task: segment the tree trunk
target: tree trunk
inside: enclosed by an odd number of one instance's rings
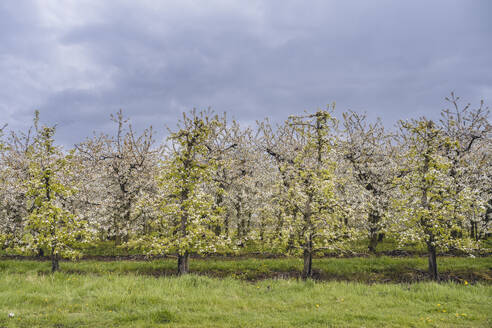
[[[375,233],[371,233],[369,237],[369,243],[368,248],[369,252],[374,254],[376,253],[376,249],[378,242],[378,235]]]
[[[490,220],[491,222],[492,218],[492,200],[491,198],[488,202],[486,212],[483,218],[484,224],[484,226],[488,226]],[[483,233],[482,238],[486,239],[487,238],[491,236],[492,236],[492,233],[488,232],[486,228]]]
[[[429,272],[431,279],[435,281],[439,281],[439,280],[436,257],[436,248],[433,246],[428,246],[429,255],[428,253]]]
[[[216,197],[215,199],[215,203],[214,207],[215,209],[221,206],[223,202],[223,198],[222,193],[218,192]],[[220,224],[221,223],[219,223],[215,225],[214,230],[216,236],[220,236],[221,232],[222,232],[222,228]],[[222,182],[219,186],[220,189],[225,190],[225,187],[223,183]],[[224,219],[224,226],[228,225],[227,224],[226,222],[227,218],[227,212],[226,215]]]
[[[420,222],[424,229],[425,233],[428,237],[427,243],[428,253],[429,273],[432,280],[437,281],[439,280],[438,274],[436,256],[436,248],[434,242],[434,236],[430,228],[428,219],[421,217]],[[423,187],[422,191],[421,202],[421,207],[429,212],[431,208],[428,201],[428,183],[425,174],[429,172],[429,168],[430,158],[429,151],[428,149],[424,156],[424,165],[422,179],[421,183]],[[432,127],[432,122],[429,122],[429,127]]]
[[[304,260],[304,264],[302,276],[303,279],[312,278],[312,252],[313,248],[312,237],[312,230],[311,215],[312,213],[311,204],[313,197],[310,193],[308,199],[306,203],[306,209],[304,213],[304,219],[306,226],[309,232],[306,240],[306,244],[304,246],[304,255],[303,253]]]
[[[188,273],[189,271],[189,255],[187,251],[182,255],[178,254],[178,275],[184,275]]]
[[[474,229],[474,233],[473,236],[476,241],[478,241],[480,239],[480,235],[478,227],[478,222],[474,221],[473,224]]]
[[[224,231],[227,238],[229,235],[229,224],[230,226],[229,221],[230,223],[229,217],[229,213],[226,211],[224,219]]]
[[[52,253],[51,258],[52,269],[52,273],[53,273],[59,270],[59,259],[58,254],[56,254]]]
[[[118,246],[122,244],[122,239],[118,232],[117,233],[117,234],[114,239],[115,239],[115,245]]]
[[[237,236],[238,240],[240,240],[242,245],[241,237],[242,239],[244,232],[244,227],[245,223],[244,218],[242,213],[241,204],[241,198],[239,198],[239,199],[235,204],[234,206],[236,211],[236,216],[238,221],[237,230]]]
[[[252,213],[251,211],[248,211],[246,224],[245,229],[245,235],[249,235],[249,234],[251,230]]]
[[[266,225],[262,220],[259,227],[259,235],[260,241],[264,242],[263,241],[264,239],[265,225]]]
[[[380,216],[379,215],[374,213],[370,213],[369,216],[369,226],[370,224],[369,233],[369,243],[368,248],[371,253],[375,253],[378,242],[378,238],[379,230],[378,224],[380,220]]]
[[[189,191],[186,187],[181,193],[181,210],[184,212],[180,219],[180,228],[179,226],[181,236],[183,239],[187,237],[187,232],[188,214],[186,209],[184,206],[184,202],[188,199]],[[189,257],[188,250],[181,254],[178,249],[178,276],[184,275],[188,273],[188,261]]]
[[[303,254],[304,264],[303,268],[302,277],[304,279],[311,278],[312,276],[312,254],[311,250],[307,249],[305,249]]]

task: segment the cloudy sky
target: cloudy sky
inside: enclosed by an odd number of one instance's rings
[[[324,107],[335,100],[339,112],[347,110],[366,111],[371,118],[380,117],[389,125],[402,118],[423,116],[435,117],[446,104],[443,98],[453,90],[465,100],[477,105],[481,98],[488,104],[492,104],[492,0],[397,1],[237,1],[227,0],[165,1],[18,0],[0,2],[0,124],[8,123],[11,129],[24,129],[31,124],[34,109],[40,109],[43,122],[58,125],[58,141],[67,145],[80,141],[94,131],[111,131],[110,114],[121,108],[138,129],[151,125],[164,131],[164,125],[173,126],[180,113],[195,107],[201,109],[209,107],[220,113],[224,111],[247,124],[267,116],[279,121],[292,114]]]

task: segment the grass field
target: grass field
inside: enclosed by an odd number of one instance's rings
[[[302,267],[299,259],[226,259],[192,260],[189,268],[195,273],[185,277],[165,276],[174,272],[175,264],[173,260],[137,261],[86,261],[61,263],[61,272],[50,275],[50,262],[7,260],[0,261],[0,327],[278,327],[492,327],[492,285],[489,278],[492,273],[492,258],[440,258],[441,270],[452,275],[475,273],[480,279],[474,281],[460,280],[438,284],[429,282],[405,283],[366,283],[380,281],[382,277],[394,277],[425,269],[426,258],[403,258],[375,257],[373,258],[317,259],[314,265],[325,278],[354,281],[305,281],[294,279],[262,279],[288,272],[298,272]],[[205,274],[223,278],[205,277]]]
[[[427,258],[423,257],[404,257],[400,258],[384,257],[352,258],[322,258],[313,260],[314,279],[328,281],[332,280],[361,282],[368,283],[382,282],[405,283],[426,280]],[[190,271],[195,274],[219,278],[231,277],[243,280],[254,281],[271,278],[300,278],[302,267],[302,260],[295,258],[265,259],[249,258],[212,258],[210,259],[190,259]],[[173,276],[176,272],[176,259],[171,259],[146,261],[102,261],[86,260],[78,262],[61,262],[61,272],[75,274],[104,274],[108,273],[145,275],[150,276]],[[467,281],[471,283],[478,281],[485,283],[492,283],[492,257],[463,258],[459,257],[442,257],[437,260],[442,278],[460,283]],[[50,273],[50,263],[46,261],[42,262],[35,261],[2,260],[0,264],[0,273],[26,273],[33,272],[45,274]]]
[[[217,279],[193,275],[182,277],[164,277],[156,278],[131,274],[121,275],[108,273],[96,275],[87,273],[82,275],[61,273],[49,276],[30,271],[23,273],[3,273],[0,277],[0,327],[7,327],[490,327],[492,323],[492,286],[448,283],[384,284],[367,285],[358,283],[281,280],[264,280],[253,283],[230,278]],[[14,313],[10,319],[8,313]]]

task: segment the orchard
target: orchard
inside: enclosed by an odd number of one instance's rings
[[[63,258],[74,259],[83,256],[87,245],[110,241],[144,255],[176,256],[178,274],[188,273],[190,256],[199,255],[251,253],[303,258],[302,278],[310,278],[313,273],[313,257],[336,253],[349,254],[356,243],[365,242],[369,253],[374,253],[379,242],[387,238],[397,240],[400,245],[422,245],[428,253],[428,268],[430,279],[439,280],[438,255],[447,252],[470,255],[484,250],[483,242],[490,236],[492,225],[492,143],[488,110],[482,102],[476,107],[464,104],[452,93],[439,121],[420,118],[399,122],[395,128],[384,126],[380,120],[370,121],[363,113],[343,112],[339,121],[334,104],[323,110],[286,117],[284,123],[275,125],[264,119],[253,126],[245,127],[224,115],[195,110],[185,113],[175,128],[170,127],[165,142],[156,141],[152,126],[138,134],[121,111],[110,117],[118,129],[115,135],[101,134],[82,140],[71,149],[63,149],[56,144],[56,126],[40,126],[38,112],[29,131],[10,131],[7,126],[1,130],[0,153],[0,246],[6,254],[50,256],[53,272],[59,269],[58,261]]]

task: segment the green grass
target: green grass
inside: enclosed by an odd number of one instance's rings
[[[0,327],[213,327],[490,327],[492,323],[490,307],[492,303],[492,285],[467,285],[451,283],[381,284],[370,285],[357,283],[284,280],[264,280],[253,283],[230,278],[218,279],[193,275],[182,277],[164,277],[156,278],[132,274],[120,275],[108,273],[82,275],[61,273],[53,275],[38,274],[36,270],[45,263],[29,263],[31,271],[27,270],[23,273],[3,272],[0,276]],[[12,318],[7,315],[11,312],[16,315]]]
[[[427,259],[423,257],[374,257],[362,258],[328,258],[314,259],[313,264],[316,279],[323,280],[354,281],[367,283],[382,282],[413,282],[425,280],[425,273],[427,269]],[[190,271],[195,274],[222,278],[229,277],[252,281],[273,278],[298,278],[302,269],[302,260],[295,258],[265,259],[247,258],[232,258],[226,259],[213,258],[209,259],[190,259]],[[85,260],[78,262],[61,262],[61,271],[65,273],[82,274],[131,274],[153,276],[167,276],[174,275],[176,271],[176,260],[172,259],[146,261],[103,261]],[[477,280],[488,284],[492,283],[492,257],[465,258],[459,257],[439,257],[438,262],[439,270],[444,280],[452,280],[458,282],[468,281],[472,283]],[[5,260],[0,262],[0,273],[27,273],[32,272],[48,274],[50,270],[50,262]]]

